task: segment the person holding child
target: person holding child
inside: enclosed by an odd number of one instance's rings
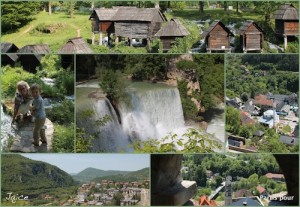
[[[28,83],[24,81],[18,81],[16,89],[17,87],[14,103],[14,111],[12,120],[12,124],[19,120],[22,121],[24,116],[30,116],[30,108],[32,101],[32,96],[31,96]]]
[[[41,139],[41,140],[43,144],[47,144],[47,140],[46,139],[44,125],[46,120],[46,116],[44,104],[43,100],[40,94],[41,93],[41,89],[39,85],[37,84],[33,84],[30,88],[31,93],[33,97],[32,108],[32,113],[34,117],[35,117],[33,134],[34,142],[33,141],[34,146],[39,146],[40,137]]]

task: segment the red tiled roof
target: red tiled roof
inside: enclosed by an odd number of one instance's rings
[[[269,106],[273,106],[273,104],[272,100],[268,99],[267,96],[261,94],[256,96],[255,96],[254,100],[254,104],[259,105]]]
[[[199,201],[199,205],[202,206],[217,206],[216,202],[213,200],[209,200],[206,195],[204,195],[200,197]]]
[[[256,187],[256,188],[259,192],[261,194],[267,190],[263,187],[259,185],[259,186]]]
[[[247,112],[241,111],[240,112],[240,116],[241,124],[244,125],[255,124],[255,122],[250,116],[249,118],[249,114]]]

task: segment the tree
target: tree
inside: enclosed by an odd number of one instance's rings
[[[240,126],[240,117],[239,110],[236,109],[232,107],[226,107],[226,130],[227,130],[235,134],[238,134]]]
[[[204,12],[204,1],[199,1],[199,8],[200,14],[203,14]]]
[[[259,2],[252,2],[254,3],[256,12],[264,16],[265,22],[268,25],[270,25],[271,18],[271,14],[273,14],[276,10],[279,5],[283,3],[274,1],[269,1],[263,2],[265,1],[261,1]]]
[[[75,10],[75,2],[71,1],[65,1],[63,4],[66,10],[67,15],[68,15],[72,18],[73,18]]]
[[[41,3],[33,1],[29,2],[21,1],[17,3],[15,2],[1,2],[1,13],[2,11],[1,17],[1,21],[2,33],[13,32],[17,30],[19,28],[25,25],[34,19],[34,15],[38,13],[40,11],[40,7]]]

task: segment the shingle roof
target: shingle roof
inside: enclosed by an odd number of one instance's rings
[[[68,40],[66,44],[61,48],[59,49],[57,53],[62,54],[67,54],[65,53],[72,54],[89,54],[93,53],[93,51],[89,46],[84,40],[82,37],[75,37],[77,38],[72,38]]]
[[[263,32],[263,31],[255,22],[251,20],[247,20],[247,22],[246,20],[240,28],[239,28],[238,32],[240,35],[244,35],[247,30],[252,24],[261,32]]]
[[[104,8],[94,9],[92,15],[91,13],[90,20],[96,14],[100,21],[137,21],[152,22],[155,17],[155,15],[159,14],[160,18],[161,17],[165,22],[166,20],[165,16],[161,13],[159,9],[153,8],[146,8],[126,7],[114,7],[112,8]]]
[[[51,50],[47,44],[41,44],[37,45],[27,45],[18,50],[17,53],[27,53],[42,54],[46,54],[51,53]]]
[[[223,23],[219,20],[215,20],[206,31],[203,32],[202,37],[205,38],[206,38],[207,34],[208,35],[219,23],[220,25],[230,36],[234,36],[234,35]]]
[[[96,14],[101,21],[112,21],[113,16],[115,15],[118,10],[117,8],[96,8],[98,9],[94,9],[92,15],[91,14],[90,19]]]
[[[158,13],[163,20],[166,20],[164,16],[159,10],[160,9],[152,8],[143,8],[125,7],[120,7],[113,17],[112,20],[115,21],[138,21],[151,22],[157,14]]]
[[[15,52],[19,49],[18,48],[15,44],[6,42],[2,42],[1,45],[1,53],[10,53]]]
[[[287,3],[280,6],[279,7],[275,12],[274,15],[274,19],[291,20],[298,20],[299,18],[299,13],[297,9],[291,3]]]
[[[171,19],[170,21],[163,25],[159,31],[154,35],[160,37],[166,36],[170,36],[179,37],[186,36],[190,34],[187,30],[180,22],[178,19]]]

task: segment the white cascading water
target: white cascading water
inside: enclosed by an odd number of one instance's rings
[[[9,136],[14,136],[15,134],[15,133],[11,126],[12,118],[12,117],[4,113],[2,105],[1,106],[1,150],[5,147],[6,147],[8,142]]]
[[[163,89],[149,90],[141,92],[133,91],[129,92],[131,99],[131,106],[127,107],[124,103],[121,107],[121,112],[122,122],[123,128],[125,133],[129,135],[131,139],[140,139],[145,140],[149,138],[160,138],[165,136],[169,133],[175,130],[180,128],[184,128],[184,119],[181,101],[179,92],[177,88],[165,88]]]
[[[89,106],[87,106],[88,109],[92,109],[94,112],[93,121],[91,122],[80,123],[80,126],[85,128],[89,134],[93,134],[99,132],[98,136],[93,142],[92,146],[94,152],[114,152],[127,151],[131,151],[129,145],[130,143],[126,134],[123,132],[122,127],[119,122],[115,111],[108,99],[104,98],[105,99],[96,100],[89,102]],[[96,121],[106,116],[107,115],[112,119],[103,126],[97,126]]]

